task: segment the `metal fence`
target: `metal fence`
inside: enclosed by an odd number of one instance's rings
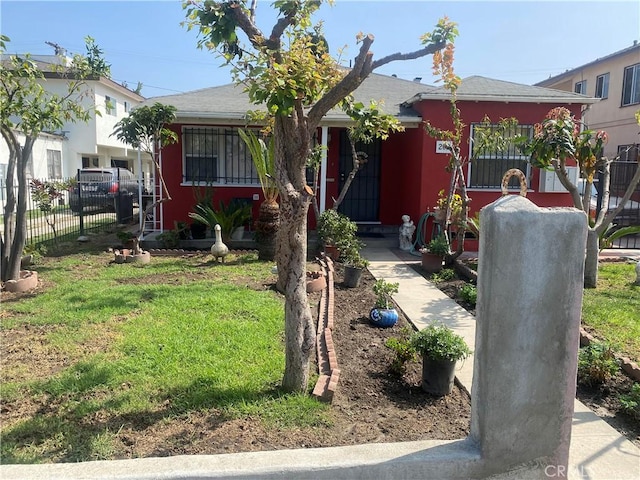
[[[68,179],[34,179],[29,182],[30,187],[36,182],[40,182],[46,185],[51,183],[76,185],[61,191],[59,198],[55,198],[51,204],[43,206],[42,201],[38,201],[38,196],[29,188],[27,193],[26,232],[26,245],[41,246],[52,247],[57,243],[77,240],[79,236],[94,232],[104,232],[113,231],[118,224],[136,223],[138,219],[137,208],[133,207],[131,195],[121,195],[118,191],[102,204],[94,203],[86,206],[82,205],[82,182],[78,183],[78,176]],[[2,208],[1,227],[3,232],[5,222],[10,221],[6,218],[4,212],[7,196],[7,187],[5,178],[0,178],[0,207]],[[14,194],[17,200],[18,186],[14,185]],[[77,205],[80,197],[80,206]]]
[[[616,208],[620,199],[624,194],[628,186],[638,167],[638,162],[630,162],[616,161],[611,164],[611,168],[609,210]],[[635,225],[640,225],[640,185],[638,185],[631,197],[618,216],[611,222],[618,228]],[[614,242],[611,248],[640,249],[640,235],[627,235]],[[598,191],[597,208],[601,206],[602,198],[602,192]],[[598,184],[602,184],[603,181],[601,177]]]

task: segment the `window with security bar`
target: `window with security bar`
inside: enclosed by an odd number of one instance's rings
[[[483,124],[472,124],[470,146],[472,162],[469,164],[468,183],[469,188],[490,189],[497,189],[501,187],[502,178],[506,171],[516,168],[522,171],[527,177],[527,184],[530,184],[530,168],[527,157],[520,152],[513,142],[508,142],[504,149],[488,146],[483,146],[480,139],[481,135],[491,136],[499,132],[505,138],[514,138],[524,136],[530,138],[534,128],[530,125],[516,125],[510,127],[502,133],[503,127],[496,124],[487,125]],[[519,188],[518,178],[512,177],[508,187]]]
[[[618,161],[621,162],[630,162],[637,163],[640,158],[640,144],[631,144],[629,145],[619,145],[617,153]]]
[[[183,181],[187,183],[200,184],[250,185],[259,185],[259,180],[250,153],[236,128],[184,127],[182,133],[183,155]]]

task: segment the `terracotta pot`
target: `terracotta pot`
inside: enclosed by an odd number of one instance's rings
[[[324,245],[324,250],[325,254],[329,257],[335,262],[337,262],[339,258],[340,254],[340,252],[337,246],[333,245]]]
[[[317,292],[323,290],[327,285],[326,281],[326,277],[320,272],[307,272],[307,282],[306,289],[307,293]]]
[[[37,272],[33,271],[25,270],[20,270],[20,278],[17,280],[10,280],[5,283],[5,287],[6,291],[15,293],[19,293],[27,291],[37,287],[38,279]]]
[[[426,252],[422,252],[422,268],[428,273],[436,273],[440,271],[443,267],[443,257],[432,253]]]

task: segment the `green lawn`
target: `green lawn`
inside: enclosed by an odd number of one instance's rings
[[[118,418],[174,418],[191,412],[217,410],[226,418],[249,416],[267,424],[295,428],[326,423],[327,406],[303,395],[285,395],[276,388],[284,372],[283,322],[282,298],[263,285],[273,280],[270,263],[259,262],[254,254],[245,256],[224,265],[209,264],[205,256],[189,258],[154,257],[148,266],[111,264],[112,255],[101,253],[48,258],[37,269],[46,286],[43,292],[30,298],[3,304],[2,335],[10,329],[39,333],[33,339],[35,352],[46,351],[46,357],[34,355],[32,364],[3,362],[0,398],[4,405],[33,405],[33,412],[19,421],[5,422],[2,431],[1,454],[4,463],[92,460],[112,457]],[[34,407],[48,405],[42,413]]]
[[[601,263],[599,273],[598,285],[596,289],[585,289],[583,302],[582,317],[583,324],[594,330],[596,337],[608,341],[616,351],[623,353],[636,362],[640,362],[640,286],[634,284],[635,278],[635,263]]]

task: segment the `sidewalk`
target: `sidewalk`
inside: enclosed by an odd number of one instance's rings
[[[413,269],[410,263],[420,263],[420,258],[398,250],[380,246],[365,247],[364,256],[370,261],[369,270],[374,277],[400,283],[399,292],[394,299],[409,320],[420,330],[436,319],[445,324],[461,335],[473,351],[475,343],[475,318]],[[585,479],[640,480],[640,450],[618,432],[597,416],[582,403],[576,400],[574,414],[569,462],[570,478]],[[456,373],[458,380],[470,392],[472,387],[473,373],[473,357],[469,357],[462,365]],[[622,253],[616,249],[614,255],[640,259],[640,251],[634,250]],[[612,255],[608,250],[605,254]]]

